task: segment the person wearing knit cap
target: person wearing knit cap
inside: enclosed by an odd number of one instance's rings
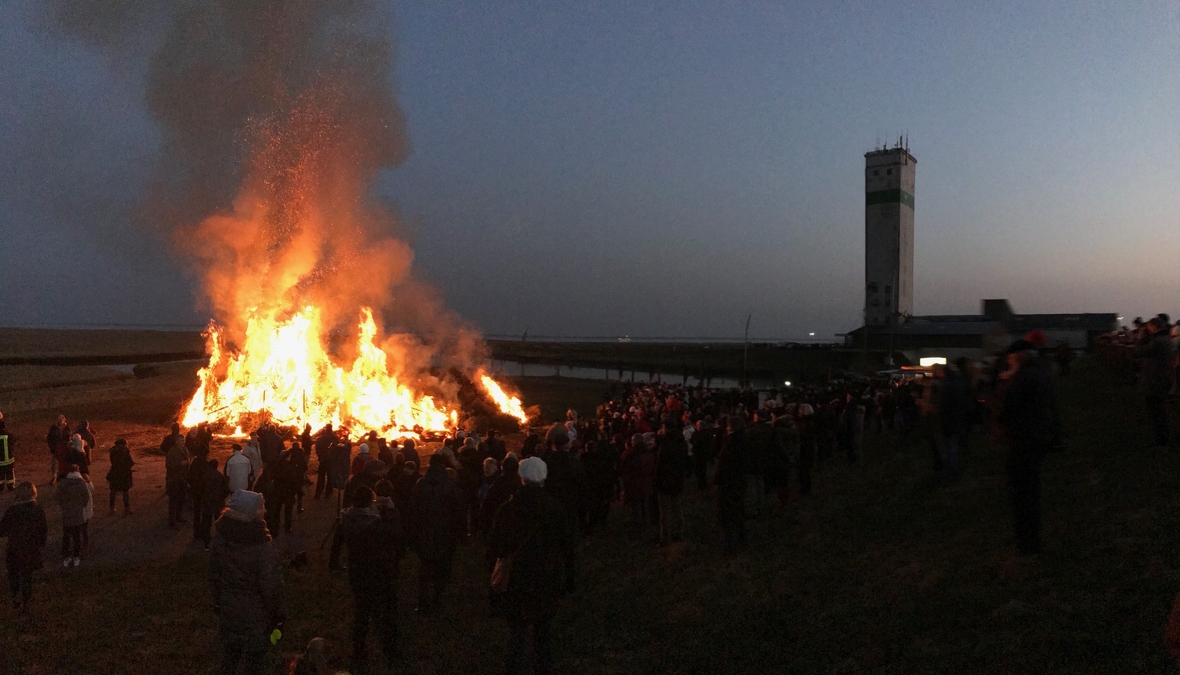
[[[366,463],[374,458],[371,456],[368,443],[361,443],[358,447],[358,453],[356,457],[352,458],[350,469],[350,476],[354,476],[358,475],[364,471]],[[346,502],[348,498],[346,494],[345,498]]]
[[[237,490],[229,499],[220,517],[216,522],[209,563],[209,579],[215,614],[219,617],[221,639],[223,644],[222,672],[233,674],[244,660],[246,673],[265,672],[271,632],[283,624],[283,579],[278,557],[263,517],[266,508],[263,496],[256,492]]]
[[[531,631],[535,673],[549,673],[553,660],[550,637],[559,599],[572,586],[572,579],[567,579],[568,567],[550,562],[572,554],[575,538],[562,504],[547,492],[544,486],[549,472],[545,462],[536,456],[520,461],[519,470],[522,482],[514,497],[498,509],[488,539],[488,554],[495,562],[491,579],[493,611],[508,621],[509,633],[506,672],[519,673],[525,666],[526,645]]]

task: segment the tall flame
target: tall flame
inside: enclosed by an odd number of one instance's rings
[[[456,426],[458,409],[417,393],[389,372],[386,353],[376,345],[377,328],[370,308],[362,309],[356,342],[356,357],[349,368],[336,365],[324,350],[320,310],[309,305],[289,319],[279,320],[272,314],[254,313],[247,321],[244,344],[233,356],[228,353],[221,329],[213,324],[208,331],[209,365],[199,371],[200,384],[183,415],[182,426],[191,427],[206,421],[240,428],[248,416],[264,413],[281,426],[301,427],[308,423],[316,430],[327,424],[346,427],[359,434],[372,430],[394,437],[417,437],[424,432],[442,433]],[[500,409],[524,423],[528,421],[518,398],[508,396],[494,379],[481,373],[480,383]]]
[[[515,418],[523,424],[527,424],[530,418],[524,411],[520,399],[506,394],[498,383],[488,375],[481,373],[480,380],[490,398],[495,402],[502,412]]]

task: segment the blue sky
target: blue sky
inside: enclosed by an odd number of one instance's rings
[[[420,273],[441,289],[452,307],[491,334],[736,336],[752,312],[752,335],[787,338],[838,333],[859,326],[863,277],[863,153],[906,132],[917,165],[915,309],[919,313],[976,312],[981,297],[1009,297],[1018,311],[1115,311],[1130,316],[1180,308],[1180,11],[1174,2],[1108,3],[495,3],[429,2],[394,5],[399,99],[406,115],[412,155],[376,185],[410,225]],[[142,105],[143,69],[136,59],[106,57],[40,26],[33,1],[0,6],[0,144],[9,149],[0,160],[0,324],[125,323],[202,323],[194,288],[166,243],[130,225],[159,136]]]

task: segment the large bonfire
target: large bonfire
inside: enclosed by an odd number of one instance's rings
[[[249,318],[244,345],[236,354],[228,353],[222,331],[214,324],[207,334],[210,364],[199,371],[200,385],[182,416],[184,427],[213,422],[240,429],[249,418],[264,415],[282,426],[299,427],[307,423],[317,429],[327,424],[362,431],[375,430],[392,437],[418,437],[424,432],[442,432],[456,425],[458,410],[428,395],[416,392],[389,373],[386,353],[375,344],[377,329],[370,308],[363,308],[356,341],[357,356],[348,369],[334,363],[323,348],[319,310],[310,306],[283,322],[271,316]],[[495,380],[481,371],[477,380],[501,411],[525,424],[528,420],[519,398],[507,395]]]
[[[382,4],[371,1],[299,0],[289,3],[244,0],[232,3],[196,3],[177,13],[163,49],[155,61],[147,101],[164,134],[162,170],[152,190],[165,220],[177,221],[176,240],[195,259],[214,320],[207,333],[209,362],[181,419],[186,427],[205,422],[226,431],[272,421],[287,427],[335,425],[357,435],[371,431],[401,437],[442,432],[462,422],[460,392],[482,394],[484,408],[527,422],[519,398],[509,395],[483,368],[483,342],[411,275],[412,250],[400,235],[397,216],[371,189],[381,172],[399,164],[408,152],[402,116],[392,91],[392,45]]]

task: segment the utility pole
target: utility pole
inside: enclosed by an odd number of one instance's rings
[[[748,338],[750,321],[752,317],[752,314],[748,314],[747,321],[745,327],[744,339],[743,356],[742,387],[745,388],[748,384],[747,372],[748,358]]]

